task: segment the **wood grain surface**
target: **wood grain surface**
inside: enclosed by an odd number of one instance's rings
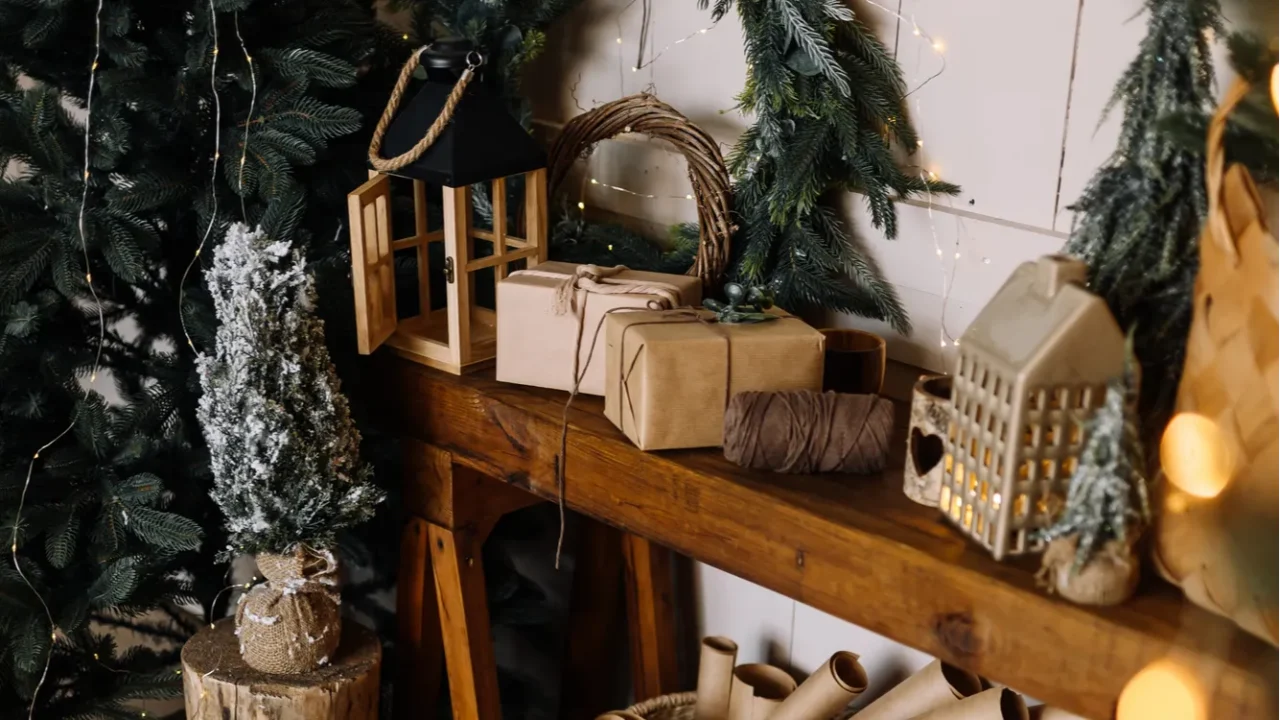
[[[275,720],[377,720],[380,692],[381,645],[376,634],[358,623],[348,621],[343,624],[341,642],[332,662],[312,672],[294,675],[263,673],[248,666],[240,656],[233,618],[227,618],[201,630],[187,642],[181,653],[186,717],[195,720],[225,720],[229,718],[271,718]]]
[[[1175,588],[1148,575],[1135,598],[1120,607],[1092,610],[1049,597],[1034,586],[1035,558],[1003,564],[947,527],[935,510],[914,504],[903,495],[901,473],[906,413],[903,405],[889,471],[873,476],[785,476],[743,470],[727,462],[718,449],[641,453],[604,418],[599,398],[578,398],[569,415],[566,502],[573,509],[1021,691],[1054,706],[1094,718],[1109,718],[1126,680],[1148,664],[1168,656],[1190,664],[1205,689],[1210,717],[1276,717],[1277,650],[1185,601]],[[370,362],[387,428],[448,450],[455,462],[547,499],[556,497],[555,465],[565,393],[497,383],[488,371],[458,378],[381,353]],[[902,384],[889,372],[887,391]]]

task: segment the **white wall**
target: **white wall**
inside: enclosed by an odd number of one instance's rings
[[[871,227],[859,195],[847,195],[845,206],[862,244],[897,289],[916,326],[911,336],[898,336],[882,323],[845,315],[829,318],[834,325],[868,328],[888,336],[891,356],[928,368],[948,369],[955,349],[941,347],[944,317],[946,336],[957,337],[1017,264],[1060,249],[1071,226],[1069,206],[1114,147],[1120,117],[1098,122],[1115,80],[1134,54],[1146,26],[1139,0],[876,0],[908,19],[905,24],[881,7],[857,0],[852,5],[896,53],[911,88],[937,70],[938,59],[912,30],[911,20],[944,45],[947,70],[913,95],[911,110],[923,141],[923,166],[964,187],[958,198],[899,204],[899,239],[890,242]],[[587,0],[555,29],[530,85],[538,118],[553,127],[587,108],[647,88],[709,131],[727,149],[750,121],[731,109],[746,75],[740,25],[732,14],[705,34],[696,32],[711,22],[694,0],[655,0],[650,31],[651,55],[668,48],[654,63],[633,73],[642,5],[625,0]],[[870,697],[930,660],[927,656],[710,567],[698,566],[695,573],[699,631],[735,637],[746,661],[769,660],[810,672],[838,648],[860,653],[873,681]],[[642,138],[631,136],[599,146],[590,161],[589,176],[644,193],[680,196],[689,190],[682,157]],[[680,199],[643,200],[587,185],[587,205],[665,223],[695,219],[692,203]],[[1228,7],[1228,14],[1274,37],[1276,4],[1266,8]],[[687,42],[666,46],[693,33]]]

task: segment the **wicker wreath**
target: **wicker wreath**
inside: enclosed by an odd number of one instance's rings
[[[719,147],[709,135],[673,108],[649,94],[636,94],[599,106],[576,117],[567,123],[551,148],[549,164],[549,187],[555,191],[578,159],[589,155],[597,143],[624,133],[640,133],[669,142],[686,158],[699,220],[700,241],[696,259],[688,274],[700,277],[706,289],[718,291],[728,262],[731,238],[736,229],[731,216],[731,181]]]

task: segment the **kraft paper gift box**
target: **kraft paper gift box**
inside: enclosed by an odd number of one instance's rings
[[[781,312],[778,320],[749,324],[714,323],[714,314],[707,311],[678,310],[674,311],[614,312],[605,318],[605,415],[643,451],[722,446],[724,414],[730,395],[748,391],[822,390],[824,336],[799,319]]]
[[[583,265],[560,262],[543,262],[532,269],[513,272],[496,286],[497,315],[496,377],[499,381],[569,391],[573,388],[573,355],[577,347],[582,378],[578,393],[592,395],[604,395],[605,359],[603,331],[591,352],[593,338],[605,314],[616,308],[646,308],[657,296],[643,293],[604,294],[589,290],[595,283],[579,282],[574,294],[574,309],[557,308],[557,295],[562,284],[575,279]],[[702,287],[698,277],[623,269],[603,280],[614,293],[630,282],[641,288],[647,286],[670,290],[679,295],[678,305],[700,305]],[[579,343],[579,311],[581,315],[582,330]],[[600,268],[610,274],[615,268]]]

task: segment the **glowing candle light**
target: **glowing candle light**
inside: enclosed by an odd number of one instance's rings
[[[1280,64],[1274,66],[1271,75],[1271,97],[1275,108],[1280,112]]]
[[[1200,414],[1184,412],[1174,416],[1165,431],[1160,444],[1161,465],[1172,484],[1188,494],[1200,498],[1214,498],[1225,488],[1235,471],[1237,464],[1236,454],[1231,444],[1214,421]]]
[[[1120,695],[1115,716],[1117,720],[1144,720],[1148,718],[1159,718],[1163,720],[1206,720],[1203,694],[1195,677],[1185,668],[1170,660],[1160,660],[1149,665],[1131,678]]]

